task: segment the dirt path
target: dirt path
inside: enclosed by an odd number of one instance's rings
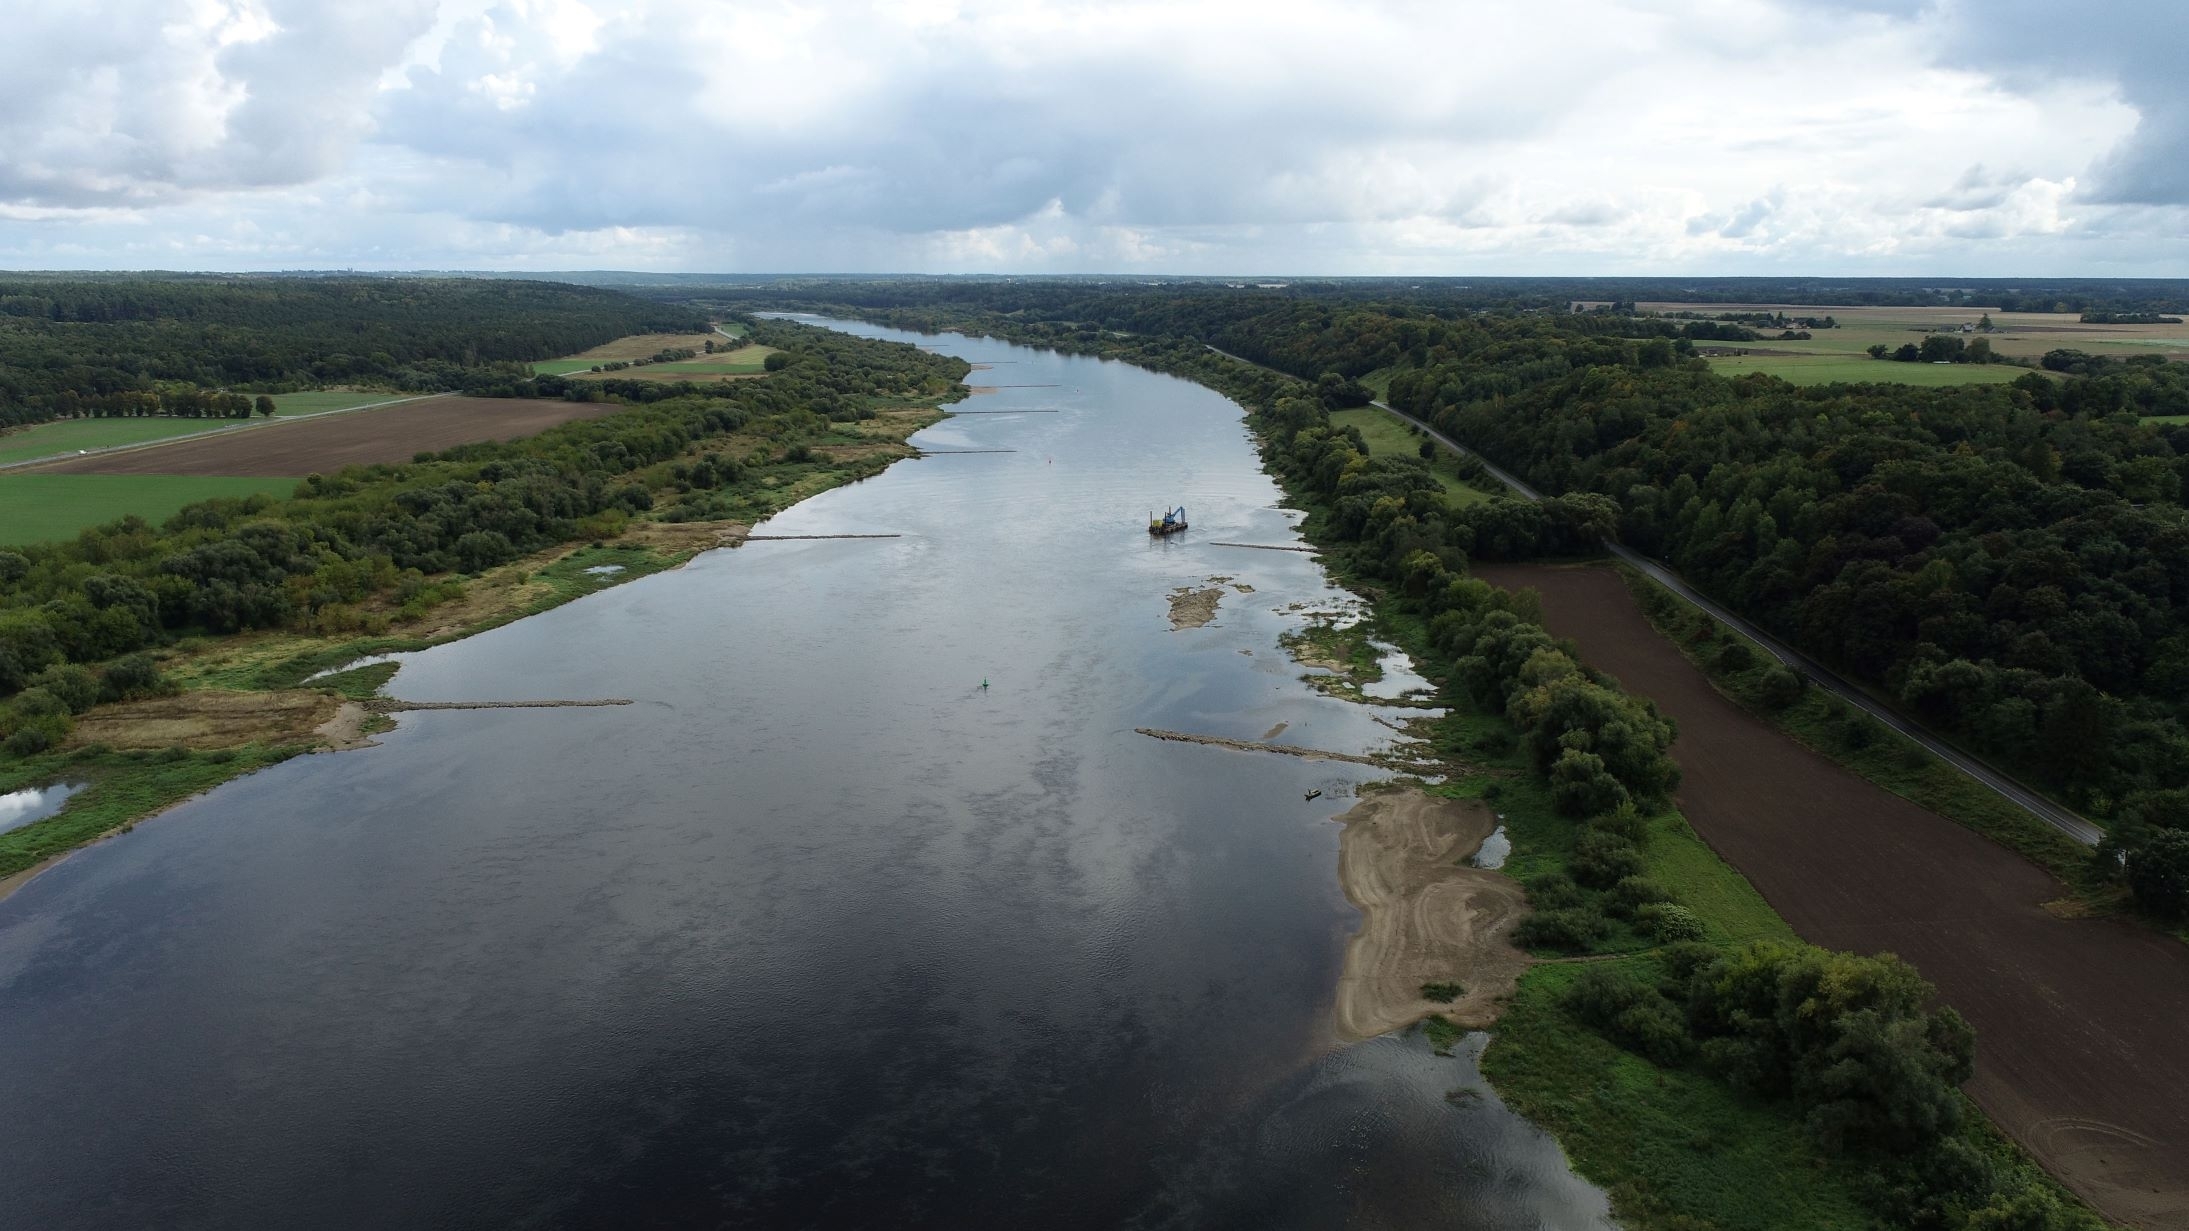
[[[1538,588],[1552,632],[1576,640],[1586,661],[1657,703],[1680,727],[1673,753],[1685,774],[1677,801],[1700,834],[1749,879],[1806,940],[1864,953],[1895,952],[1915,965],[1979,1032],[1976,1074],[1966,1089],[2004,1129],[2101,1213],[2137,1228],[2189,1228],[2189,947],[2124,921],[2056,918],[2041,906],[2066,892],[2059,882],[2022,858],[1831,763],[1734,706],[1648,624],[1619,577],[1603,567],[1484,566],[1476,574],[1501,586]]]
[[[1365,916],[1348,946],[1334,1010],[1339,1037],[1357,1041],[1409,1026],[1433,1014],[1446,1014],[1463,1027],[1488,1027],[1529,963],[1506,937],[1525,911],[1525,894],[1517,883],[1496,872],[1460,866],[1495,828],[1496,818],[1483,803],[1430,796],[1416,789],[1373,793],[1341,816],[1340,878],[1348,898]],[[1465,993],[1449,1004],[1424,999],[1421,988],[1432,981],[1462,983]]]

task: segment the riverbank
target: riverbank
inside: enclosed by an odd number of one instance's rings
[[[1335,1008],[1338,1036],[1351,1042],[1409,1028],[1435,1015],[1466,1029],[1484,1029],[1494,1022],[1530,960],[1510,942],[1510,931],[1527,910],[1522,887],[1502,874],[1465,865],[1498,826],[1496,815],[1484,802],[1431,795],[1416,786],[1373,792],[1335,820],[1341,825],[1339,875],[1346,897],[1363,915],[1361,926],[1347,946]]]
[[[171,689],[167,696],[97,706],[76,717],[73,735],[58,747],[30,756],[0,759],[0,794],[65,780],[88,784],[53,816],[0,834],[0,900],[68,853],[128,829],[216,786],[302,754],[362,747],[394,721],[365,705],[393,668],[361,692],[323,675],[362,658],[432,648],[479,634],[633,580],[682,566],[703,551],[742,545],[752,525],[825,491],[864,479],[917,454],[907,438],[940,420],[951,395],[887,408],[856,423],[779,425],[770,420],[692,444],[686,458],[741,458],[737,477],[713,489],[708,506],[732,517],[671,521],[692,506],[663,501],[650,513],[592,518],[580,528],[587,535],[474,574],[446,573],[423,578],[413,592],[369,598],[344,615],[349,631],[327,633],[295,629],[185,638],[152,654]],[[679,461],[627,474],[663,496],[686,489]]]
[[[1437,656],[1419,602],[1383,592],[1385,584],[1434,598],[1445,581],[1439,563],[1418,584],[1352,534],[1337,531],[1303,462],[1293,475],[1271,445],[1316,414],[1309,386],[1263,369],[1212,362],[1206,349],[1189,341],[1105,336],[1097,343],[1039,337],[1011,319],[987,316],[936,322],[1130,362],[1210,385],[1248,406],[1271,470],[1308,515],[1300,530],[1344,584],[1369,598],[1376,634],[1407,652],[1454,705],[1435,725],[1438,750],[1462,752],[1472,771],[1434,789],[1458,797],[1491,800],[1506,818],[1514,849],[1508,872],[1574,907],[1550,912],[1586,931],[1562,936],[1560,948],[1582,954],[1575,964],[1544,962],[1524,974],[1481,1064],[1510,1106],[1558,1136],[1580,1173],[1612,1191],[1618,1216],[1631,1228],[1690,1226],[1854,1227],[1885,1217],[1906,1222],[1920,1208],[1942,1226],[1965,1226],[1972,1216],[2046,1228],[2095,1226],[2046,1175],[1979,1117],[1966,1115],[1935,1157],[1967,1162],[1960,1170],[1914,1158],[1826,1150],[1794,1102],[1761,1100],[1694,1066],[1658,1065],[1608,1040],[1576,1015],[1566,995],[1584,969],[1626,970],[1645,985],[1667,976],[1657,915],[1635,909],[1669,900],[1679,908],[1676,931],[1722,951],[1754,938],[1792,938],[1792,931],[1741,873],[1705,845],[1680,813],[1666,806],[1614,818],[1639,875],[1582,876],[1581,839],[1589,836],[1600,855],[1605,835],[1562,814],[1511,717],[1476,705],[1448,680],[1456,665]],[[1613,881],[1635,895],[1620,901],[1608,893]]]

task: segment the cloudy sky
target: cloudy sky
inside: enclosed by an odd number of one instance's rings
[[[2131,0],[2089,6],[2031,0],[1439,3],[712,0],[19,0],[0,49],[0,268],[357,268],[1495,274],[1595,272],[2189,276],[2189,3]]]

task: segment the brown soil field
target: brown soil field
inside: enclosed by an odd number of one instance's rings
[[[246,430],[69,460],[27,469],[49,473],[137,475],[257,476],[280,477],[333,472],[352,465],[409,462],[415,454],[481,441],[504,441],[532,435],[573,420],[603,417],[622,408],[617,404],[441,396],[369,411],[270,424]]]
[[[1598,567],[1484,566],[1476,574],[1500,586],[1540,590],[1550,630],[1577,643],[1585,660],[1654,702],[1679,725],[1674,754],[1684,773],[1676,801],[1705,841],[1745,874],[1803,938],[1822,946],[1865,953],[1894,952],[1917,967],[1978,1031],[1977,1072],[1965,1089],[1999,1125],[2102,1214],[2133,1227],[2189,1229],[2189,946],[2122,920],[2056,917],[2044,908],[2067,890],[2045,871],[1972,832],[1859,778],[1735,706],[1650,625],[1617,574]]]
[[[198,690],[167,697],[120,703],[96,708],[80,718],[69,742],[73,746],[100,744],[119,749],[160,749],[176,745],[201,750],[239,747],[251,743],[309,743],[336,717],[344,702],[334,696],[306,690],[267,692]]]

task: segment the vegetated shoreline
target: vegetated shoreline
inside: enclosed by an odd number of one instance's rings
[[[1619,1218],[1634,1227],[1717,1225],[1854,1226],[1885,1216],[1877,1203],[1889,1200],[1860,1158],[1821,1152],[1796,1106],[1755,1101],[1714,1076],[1686,1067],[1660,1067],[1578,1020],[1565,1004],[1567,995],[1585,970],[1646,983],[1663,976],[1657,948],[1643,938],[1592,949],[1578,964],[1542,963],[1526,971],[1480,1064],[1509,1106],[1556,1135],[1579,1173],[1611,1190]],[[1134,363],[1205,384],[1246,405],[1268,469],[1295,505],[1309,511],[1301,535],[1328,548],[1332,569],[1368,600],[1380,626],[1436,680],[1450,665],[1426,654],[1428,629],[1423,617],[1388,601],[1379,586],[1350,579],[1350,544],[1328,524],[1329,511],[1270,458],[1267,413],[1283,390],[1306,386],[1290,377],[1255,379],[1212,365],[1199,344],[1130,341],[1085,345],[1030,335],[1020,341]],[[1738,870],[1710,851],[1678,812],[1668,807],[1640,819],[1648,835],[1643,872],[1675,888],[1710,944],[1729,954],[1749,940],[1795,940],[1792,930]],[[2066,1192],[1981,1116],[1964,1123],[1954,1144],[1978,1171],[1931,1191],[1934,1179],[1908,1174],[1906,1201],[1954,1202],[1963,1191],[2013,1206],[2046,1227],[2089,1225],[2090,1214],[2062,1203]],[[1513,837],[1512,876],[1563,879],[1581,826],[1554,811],[1546,784],[1494,768],[1435,788],[1440,793],[1497,799]],[[1438,750],[1485,749],[1489,766],[1517,766],[1512,720],[1467,704],[1437,722]],[[944,317],[922,328],[969,328],[1010,339],[1023,332],[1013,320],[980,314],[972,323]],[[1431,1017],[1431,1037],[1456,1035],[1456,1024]],[[838,307],[834,315],[872,318],[872,313]]]
[[[258,695],[298,694],[324,700],[342,695],[338,682],[303,685],[302,677],[377,654],[414,652],[459,641],[547,611],[596,592],[683,566],[705,551],[742,545],[752,525],[728,520],[692,522],[631,521],[614,539],[559,544],[480,574],[466,583],[466,597],[452,613],[429,611],[420,626],[382,637],[331,637],[289,630],[236,634],[168,655],[165,665],[185,690],[162,700],[174,706],[173,721],[205,725],[205,715],[191,713],[192,698],[237,696],[225,683],[275,670],[297,677],[293,685]],[[301,755],[373,747],[372,735],[393,727],[393,721],[365,703],[385,680],[383,675],[360,695],[315,708],[309,721],[275,724],[240,744],[169,739],[77,741],[54,773],[79,768],[93,782],[58,813],[5,835],[31,847],[27,853],[0,850],[0,903],[77,851],[112,838],[242,776]],[[879,438],[848,468],[810,477],[766,516],[775,516],[816,496],[919,456],[905,440],[946,416],[941,406],[959,394],[947,394],[933,403],[903,407],[866,423]],[[125,783],[114,793],[101,789],[140,766],[166,767],[190,759],[187,789],[165,790]],[[620,565],[618,572],[586,573],[583,568],[596,559]],[[83,715],[96,732],[101,709]],[[35,831],[49,826],[58,832],[50,840]]]

